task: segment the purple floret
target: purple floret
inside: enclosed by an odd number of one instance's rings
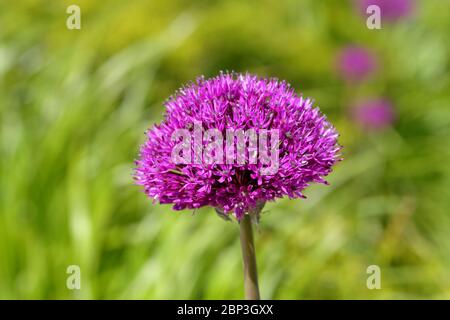
[[[234,214],[238,220],[246,213],[265,202],[286,196],[291,198],[304,197],[303,190],[311,183],[327,183],[324,179],[331,171],[333,166],[339,159],[340,147],[337,143],[338,134],[334,128],[313,104],[312,100],[298,96],[286,82],[275,79],[264,79],[248,74],[222,73],[218,76],[207,80],[200,78],[194,83],[182,88],[165,103],[166,113],[163,121],[147,131],[147,141],[141,146],[139,158],[136,162],[135,179],[149,197],[163,204],[173,204],[174,210],[193,209],[209,205],[226,214]],[[190,163],[186,164],[174,163],[171,157],[172,151],[177,142],[171,139],[172,133],[178,129],[186,129],[192,132],[194,124],[202,124],[203,130],[216,128],[225,136],[225,129],[254,129],[257,133],[264,129],[277,129],[279,133],[279,166],[275,174],[261,175],[262,163],[228,164],[224,163],[202,164]]]

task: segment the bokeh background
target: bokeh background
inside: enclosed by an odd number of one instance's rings
[[[238,0],[216,1],[153,0],[71,1],[1,0],[0,5],[0,298],[26,299],[243,299],[242,267],[237,224],[221,221],[209,207],[196,211],[173,212],[169,206],[153,205],[132,181],[133,164],[146,129],[162,119],[164,100],[182,85],[201,75],[213,76],[224,69],[286,79],[300,93],[312,97],[340,132],[344,159],[329,177],[330,186],[316,185],[306,190],[307,200],[283,200],[267,204],[255,237],[263,299],[450,299],[450,113],[449,62],[450,0],[417,0],[409,16],[382,24],[382,30],[370,30],[352,1],[330,0]],[[353,44],[368,49],[377,57],[376,71],[365,80],[349,82],[340,76],[335,62],[343,48]],[[355,121],[350,108],[356,101],[381,97],[391,102],[396,120],[375,130]],[[66,29],[66,7],[73,3],[81,7],[81,30]],[[381,291],[366,288],[367,267],[374,264],[381,267]],[[68,265],[81,266],[81,290],[68,290],[66,284]]]

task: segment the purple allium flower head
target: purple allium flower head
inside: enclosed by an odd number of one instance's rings
[[[313,104],[312,100],[298,96],[286,82],[275,79],[263,79],[249,74],[221,73],[218,77],[206,80],[202,77],[180,90],[165,103],[166,113],[163,121],[146,132],[147,139],[141,148],[139,158],[136,162],[135,179],[149,197],[163,204],[174,204],[173,209],[177,210],[197,208],[208,205],[225,214],[234,213],[237,219],[241,219],[245,213],[250,212],[265,202],[286,196],[291,198],[304,197],[302,191],[312,182],[325,183],[324,177],[330,173],[335,162],[339,160],[340,147],[337,143],[338,134],[333,127]],[[171,157],[172,150],[177,142],[171,139],[172,134],[178,129],[194,131],[193,127],[200,124],[202,130],[217,129],[225,136],[227,130],[255,130],[257,134],[267,130],[277,130],[279,138],[277,159],[279,164],[276,172],[264,175],[260,173],[263,165],[259,162],[252,164],[248,162],[241,164],[215,163],[209,164],[199,163],[175,164]]]
[[[386,127],[392,123],[394,119],[394,114],[392,104],[388,101],[384,99],[373,99],[358,103],[352,109],[352,115],[355,121],[361,126],[365,128],[372,129],[381,129]]]
[[[414,1],[412,0],[357,0],[357,5],[358,9],[364,17],[367,15],[366,11],[369,5],[377,5],[380,9],[381,17],[382,21],[387,20],[385,21],[394,22],[407,17],[412,13],[413,9]]]
[[[356,81],[360,81],[364,79],[373,74],[377,67],[377,62],[375,56],[365,48],[356,46],[348,46],[341,51],[338,57],[338,70],[342,78],[348,81],[352,82]]]

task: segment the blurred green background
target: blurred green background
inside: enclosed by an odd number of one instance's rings
[[[339,130],[344,159],[329,177],[330,186],[310,186],[307,200],[281,200],[267,205],[255,237],[262,297],[268,299],[374,299],[450,298],[450,119],[449,58],[450,2],[445,0],[416,1],[415,13],[409,20],[383,25],[382,30],[367,30],[364,19],[354,9],[350,1],[285,0],[169,1],[71,1],[1,0],[0,11],[0,298],[103,299],[243,299],[242,268],[238,224],[221,221],[209,207],[196,211],[173,212],[169,206],[152,205],[132,180],[133,162],[144,139],[144,130],[162,119],[164,100],[183,84],[201,75],[214,76],[222,69],[285,78],[299,92],[312,98]],[[335,73],[335,58],[341,48],[351,44],[363,45],[376,52],[381,65],[374,79],[350,88]],[[348,115],[348,106],[355,98],[380,95],[392,100],[397,117],[393,126],[374,133],[360,129]],[[81,6],[81,30],[66,29],[66,7],[72,3]],[[381,290],[368,290],[366,267],[375,264],[381,266]],[[68,290],[66,284],[68,265],[81,266],[81,290]]]

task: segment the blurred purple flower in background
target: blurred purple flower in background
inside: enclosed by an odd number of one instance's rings
[[[352,109],[352,117],[360,126],[364,128],[377,130],[382,129],[388,126],[393,122],[394,118],[394,113],[392,104],[388,100],[384,99],[372,99],[357,103]]]
[[[394,22],[407,17],[412,13],[414,2],[413,0],[357,0],[357,7],[363,16],[367,16],[366,10],[368,6],[372,5],[376,5],[380,8],[381,16],[382,21],[387,21]]]
[[[368,77],[374,73],[377,67],[377,62],[374,54],[365,48],[356,46],[348,46],[342,50],[338,56],[337,67],[339,73],[341,77],[345,80],[350,82],[354,82],[363,80]]]

